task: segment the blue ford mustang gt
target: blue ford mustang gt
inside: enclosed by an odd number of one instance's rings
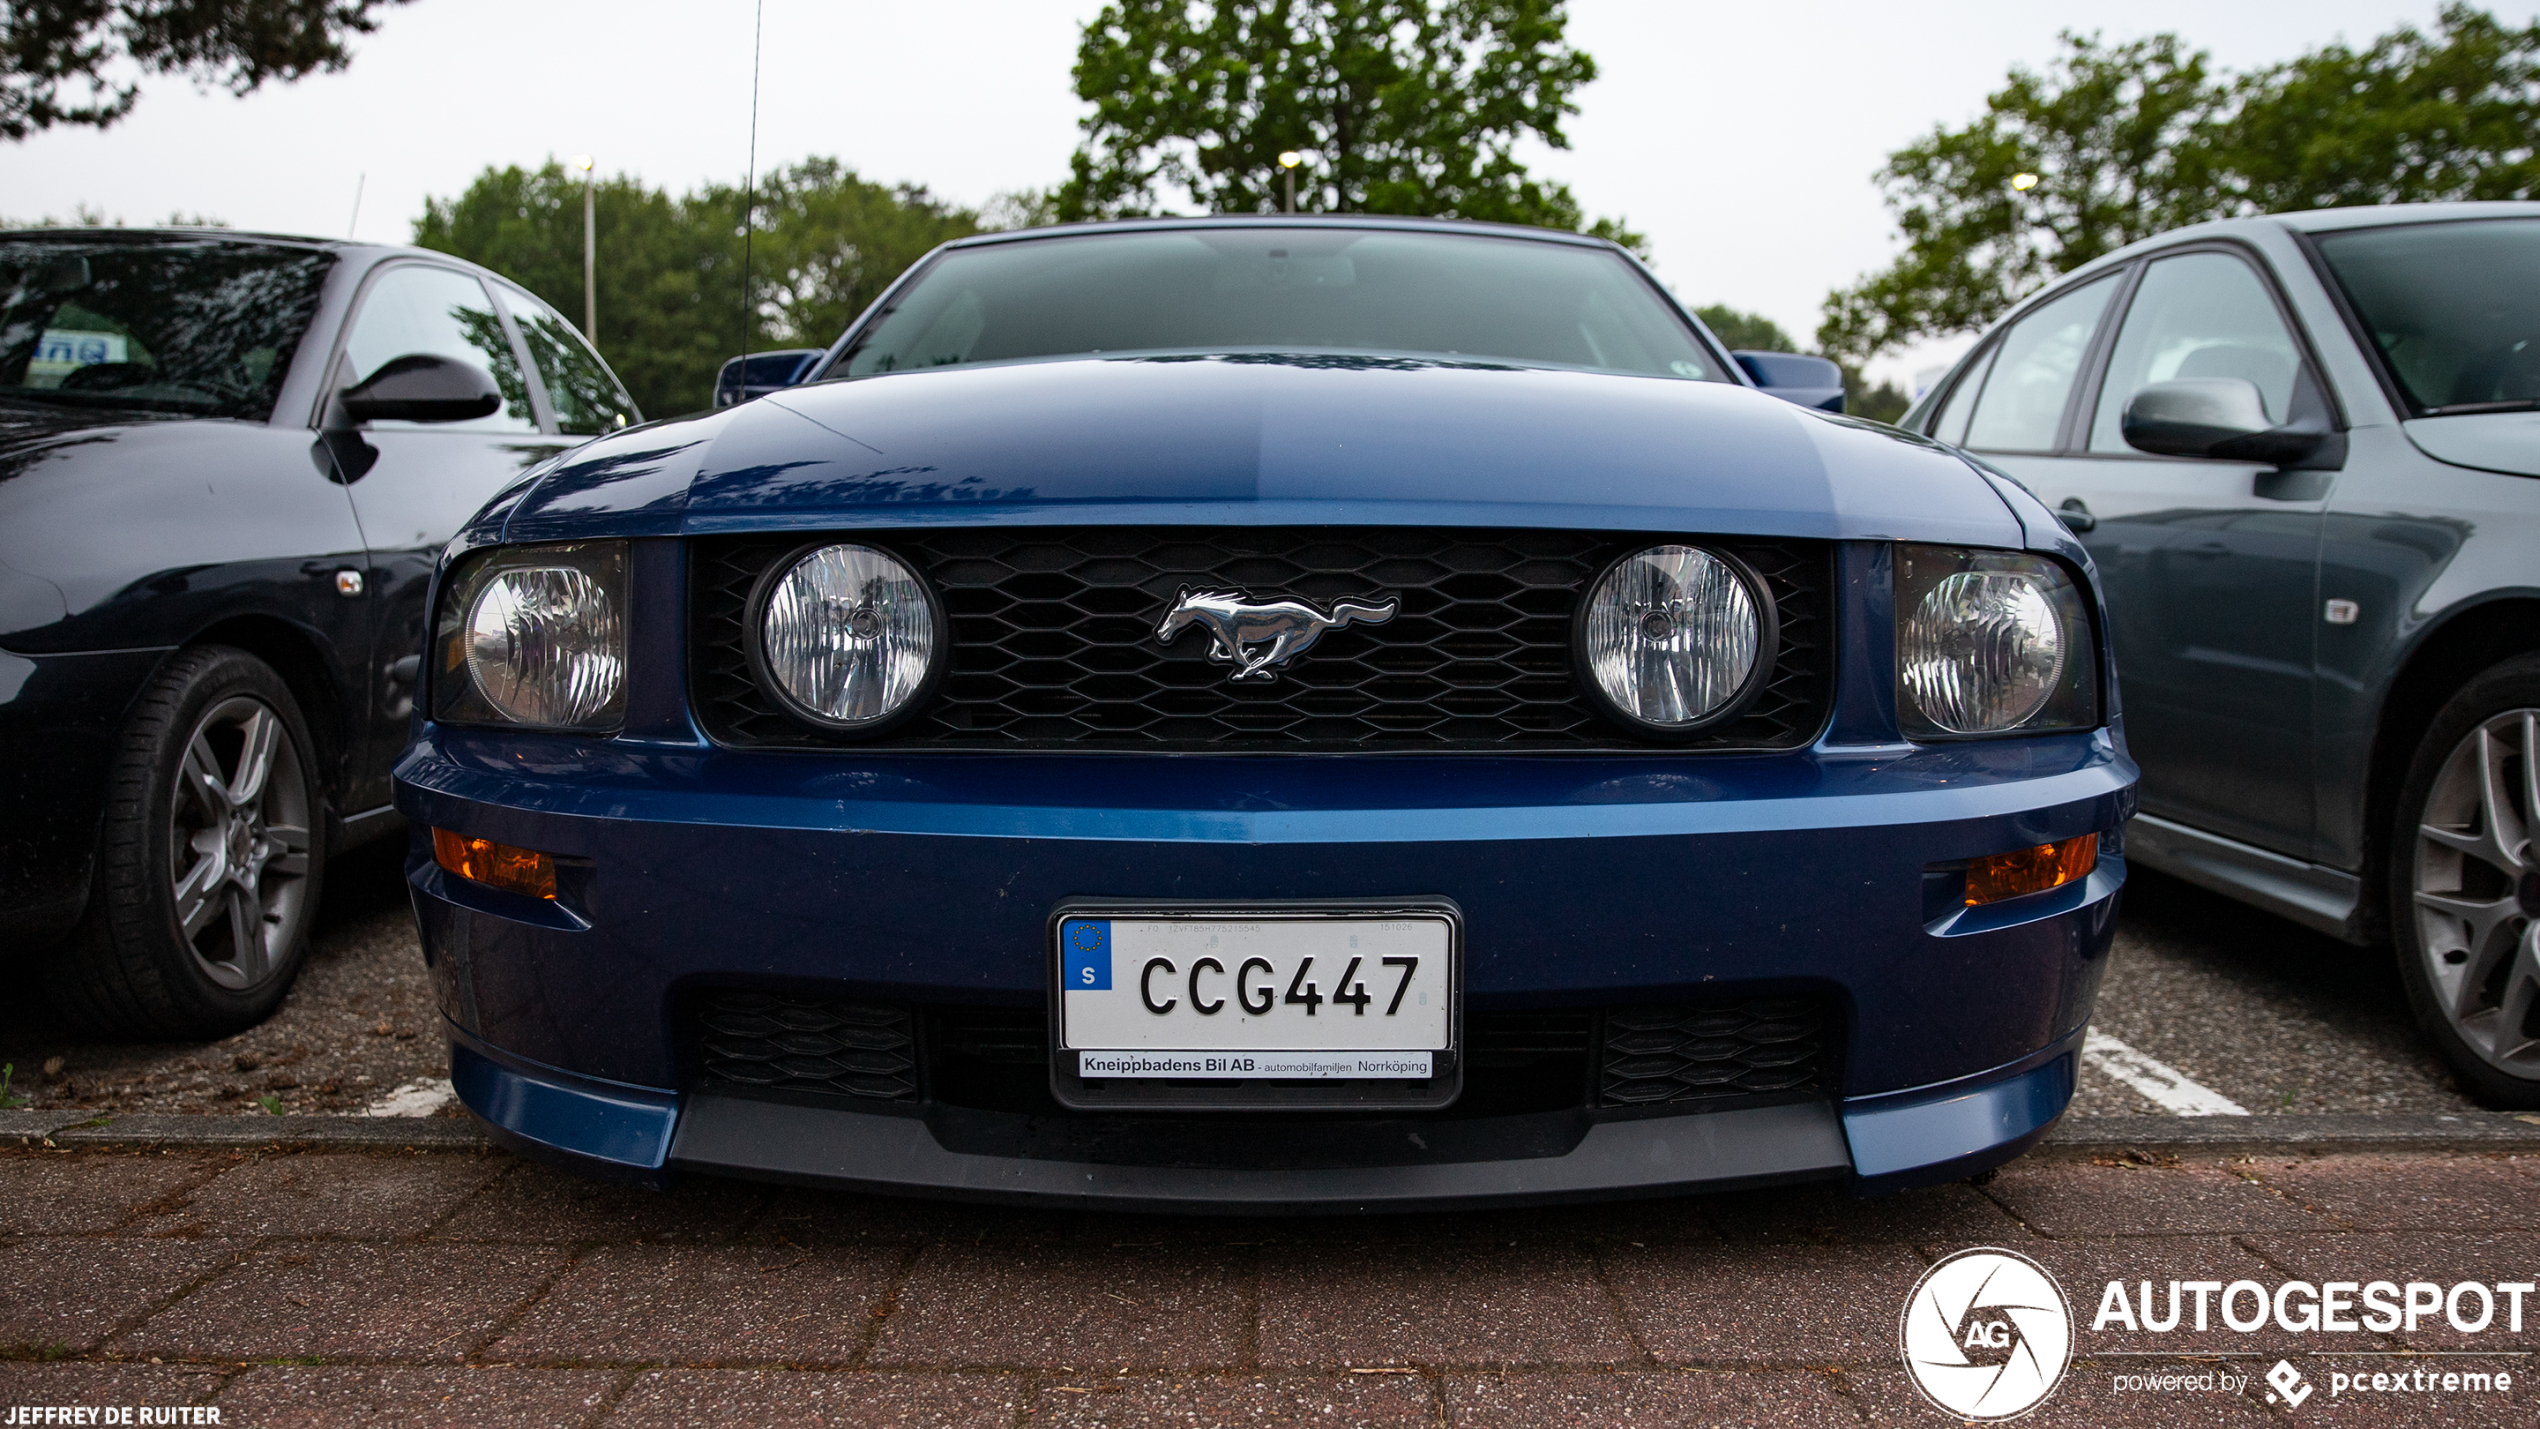
[[[1286,1211],[1562,1200],[1834,1178],[1871,1192],[1964,1176],[2017,1155],[2063,1111],[2111,937],[2134,787],[2087,556],[2027,492],[1942,445],[1766,397],[1635,260],[1609,243],[1542,231],[1402,219],[1249,217],[1089,225],[964,239],[918,263],[796,385],[715,413],[615,433],[530,472],[453,542],[440,565],[416,736],[396,770],[415,903],[464,1101],[508,1144],[601,1174],[658,1182],[682,1167],[811,1184],[1122,1207]]]

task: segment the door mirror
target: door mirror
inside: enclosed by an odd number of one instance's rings
[[[391,359],[341,396],[343,411],[353,421],[392,420],[447,422],[486,417],[500,409],[504,399],[492,376],[481,368],[446,357],[417,353]]]
[[[2278,426],[2269,419],[2258,385],[2243,378],[2210,377],[2176,379],[2147,385],[2133,393],[2122,410],[2121,431],[2127,445],[2153,454],[2255,461],[2281,465],[2300,460],[2318,449],[2329,433],[2306,424]]]
[[[1844,409],[1844,389],[1842,371],[1836,363],[1821,357],[1790,353],[1739,350],[1730,354],[1758,387],[1771,395],[1804,407],[1841,413]]]
[[[714,407],[721,408],[750,400],[803,382],[826,349],[793,349],[754,353],[726,361],[718,377],[714,397]]]

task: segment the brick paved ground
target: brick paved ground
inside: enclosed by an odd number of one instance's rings
[[[2329,1400],[2327,1374],[2407,1362],[2323,1357],[2318,1334],[2089,1331],[2106,1280],[2540,1280],[2540,1158],[2423,1154],[2134,1163],[2030,1157],[1986,1181],[1869,1203],[1814,1189],[1523,1213],[1274,1221],[1124,1217],[963,1207],[700,1180],[666,1196],[598,1185],[493,1153],[7,1152],[0,1159],[0,1405],[214,1405],[223,1425],[378,1424],[1436,1425],[1941,1424],[1898,1370],[1896,1318],[1920,1271],[1939,1257],[1974,1244],[2015,1247],[2049,1267],[2075,1302],[2082,1357],[2032,1424],[2533,1423],[2540,1360],[2481,1359],[2478,1368],[2532,1371],[2509,1395]],[[2522,1350],[2540,1341],[2538,1299],[2530,1334],[2343,1334],[2340,1351]],[[2119,1394],[2114,1378],[2151,1367],[2247,1376],[2246,1393]],[[2265,1403],[2264,1371],[2283,1353],[2324,1389],[2294,1414]]]

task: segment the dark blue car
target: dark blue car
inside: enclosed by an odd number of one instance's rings
[[[1433,221],[1263,218],[1146,221],[984,236],[946,246],[912,269],[792,388],[709,415],[615,433],[533,472],[480,515],[442,561],[417,736],[396,771],[412,884],[462,1098],[509,1144],[599,1173],[656,1182],[678,1169],[964,1197],[1248,1211],[1545,1201],[1844,1177],[1866,1192],[1964,1176],[2018,1154],[2064,1109],[2112,932],[2133,786],[2088,558],[2048,510],[1945,446],[1765,397],[1628,253],[1576,235]]]

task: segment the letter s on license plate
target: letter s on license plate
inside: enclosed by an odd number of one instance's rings
[[[1395,1090],[1425,1104],[1451,1066],[1460,1028],[1460,939],[1454,912],[1392,905],[1379,910],[1179,911],[1069,910],[1056,919],[1057,1049],[1062,1095],[1071,1082],[1420,1084]],[[1310,1095],[1271,1096],[1271,1101],[1321,1100]],[[1385,1100],[1376,1087],[1351,1101]],[[1159,1086],[1129,1100],[1155,1102]]]

